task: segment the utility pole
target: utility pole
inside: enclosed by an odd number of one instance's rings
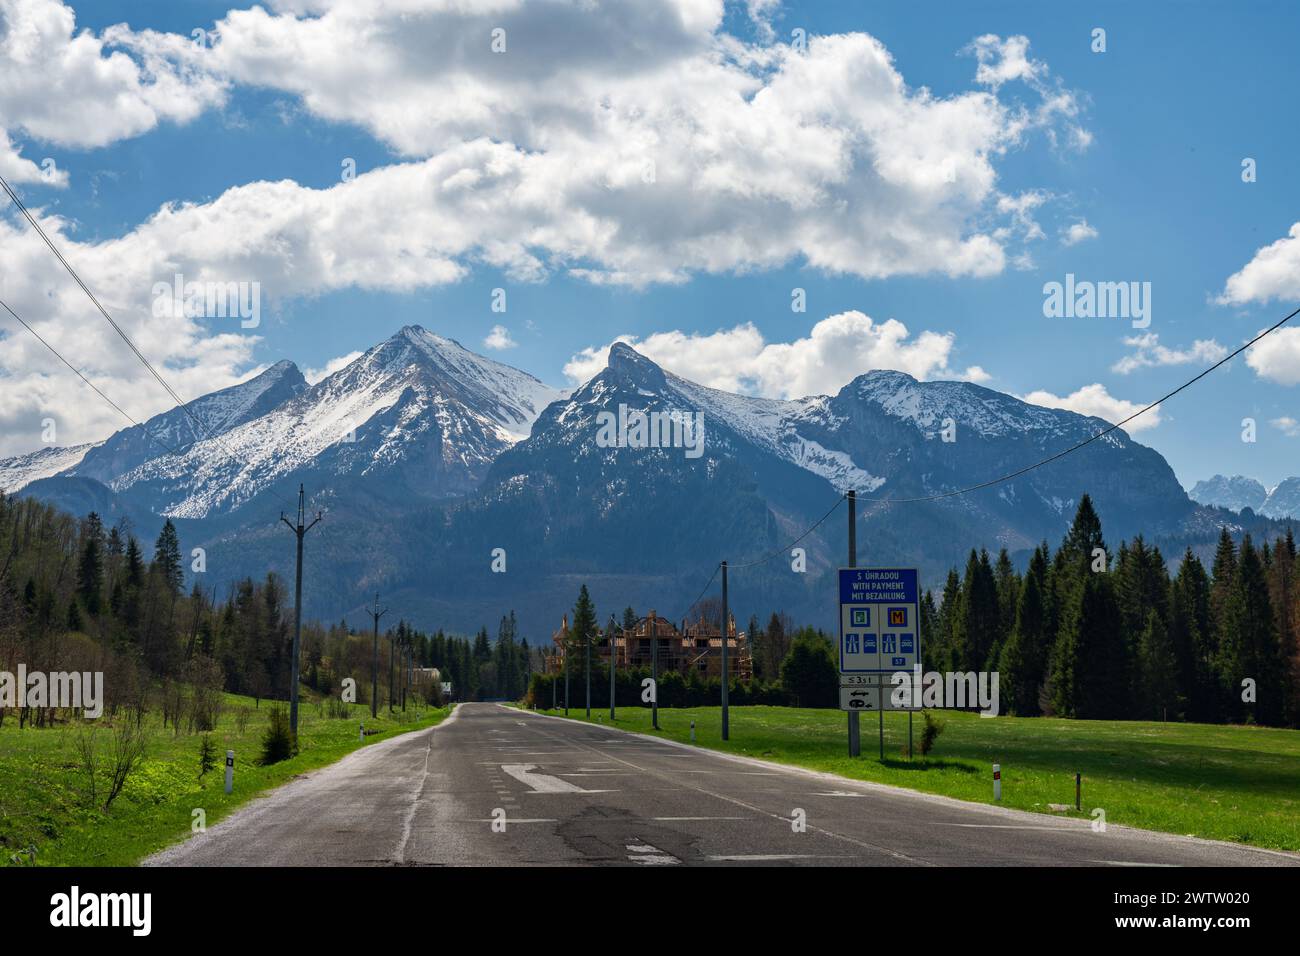
[[[390,644],[390,671],[389,694],[389,708],[391,714],[394,710],[394,684],[395,670],[396,640],[396,635],[391,632],[389,636]]]
[[[727,563],[724,559],[721,563],[722,581],[722,629],[721,662],[722,677],[721,690],[721,740],[729,740],[729,690],[728,645],[729,634],[728,619],[729,615],[728,600],[728,568]]]
[[[570,697],[570,673],[569,660],[571,655],[570,652],[572,648],[571,632],[566,630],[565,634],[564,653],[564,659],[563,663],[564,671],[565,697],[564,714],[568,716]]]
[[[297,519],[296,527],[281,512],[281,519],[296,535],[295,627],[292,648],[290,702],[290,730],[296,736],[298,724],[298,688],[299,680],[302,604],[302,573],[303,539],[306,533],[322,519],[322,515],[319,511],[310,525],[304,525],[305,517],[305,499],[304,486],[300,484]]]
[[[658,649],[657,628],[653,625],[657,623],[653,611],[646,618],[647,633],[651,638],[652,658],[652,696],[651,700],[652,708],[652,723],[653,729],[659,730],[657,710],[658,674]]]
[[[609,645],[609,694],[610,716],[611,723],[615,720],[615,692],[616,648],[616,631],[617,625],[614,617],[611,613],[608,631]]]
[[[377,718],[377,689],[378,661],[379,619],[386,613],[387,609],[380,610],[378,606],[379,595],[376,591],[374,608],[370,613],[373,618],[374,627],[372,653],[372,718]]]
[[[556,651],[554,648],[550,651],[552,677],[551,681],[553,694],[552,695],[552,710],[557,709],[558,705],[557,697],[558,693],[558,681],[553,673],[553,664]]]
[[[590,721],[591,711],[591,648],[593,635],[589,633],[584,635],[585,653],[586,706],[586,719]]]
[[[856,568],[856,490],[849,490],[847,494],[848,504],[848,568]],[[860,729],[859,714],[855,711],[848,711],[849,756],[854,757],[860,756]]]

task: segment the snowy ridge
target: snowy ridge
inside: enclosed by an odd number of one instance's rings
[[[146,484],[160,496],[160,513],[175,517],[202,517],[214,511],[229,511],[255,498],[283,477],[307,467],[335,475],[378,475],[411,463],[430,467],[428,487],[437,494],[435,476],[446,476],[451,490],[463,490],[506,447],[526,437],[544,406],[562,395],[528,374],[469,352],[454,341],[410,325],[291,400],[217,438],[200,441],[179,455],[164,455],[122,474],[110,483],[119,492]]]
[[[84,443],[76,446],[44,448],[34,452],[0,460],[0,491],[11,495],[35,481],[57,475],[79,464],[90,450],[102,443]]]

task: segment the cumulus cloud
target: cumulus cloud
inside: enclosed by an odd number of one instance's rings
[[[503,350],[515,347],[517,343],[511,338],[509,331],[505,326],[497,324],[493,326],[489,333],[484,339],[483,344],[487,348],[495,350]]]
[[[1217,298],[1218,304],[1241,305],[1252,303],[1266,303],[1277,299],[1292,300],[1300,296],[1300,221],[1292,225],[1287,236],[1257,250],[1249,262],[1226,280],[1224,290]]]
[[[1284,416],[1270,420],[1270,424],[1288,437],[1300,437],[1300,422],[1290,416]]]
[[[1072,223],[1062,231],[1061,240],[1062,244],[1068,247],[1088,240],[1097,238],[1099,234],[1098,230],[1091,226],[1084,218]]]
[[[1048,85],[1046,64],[1021,65],[1028,41],[1013,37],[994,63],[996,37],[979,39],[977,74],[1032,80],[1024,102],[983,88],[942,98],[908,85],[879,40],[862,33],[810,37],[803,52],[784,43],[751,45],[722,32],[722,0],[616,0],[596,6],[564,0],[502,0],[477,6],[444,1],[320,2],[230,12],[217,26],[220,43],[194,51],[179,37],[138,34],[134,47],[164,59],[185,59],[232,81],[293,92],[315,116],[360,125],[408,158],[428,158],[479,140],[511,145],[529,159],[517,183],[483,182],[468,173],[455,184],[490,201],[491,187],[511,189],[514,200],[572,221],[565,227],[524,222],[500,239],[512,254],[520,246],[592,283],[634,285],[683,281],[695,272],[726,272],[803,261],[826,271],[871,277],[932,273],[976,277],[1000,272],[1008,259],[1007,239],[984,226],[998,199],[995,163],[1036,128],[1054,132],[1059,119],[1078,116],[1074,94]],[[748,11],[763,22],[775,12],[773,2],[756,0]],[[506,53],[491,52],[491,32],[505,30]]]
[[[960,373],[947,368],[954,346],[954,334],[925,331],[912,338],[904,324],[892,318],[878,323],[859,311],[850,311],[825,318],[814,325],[808,336],[789,342],[768,342],[751,322],[709,334],[690,334],[678,331],[656,333],[642,339],[626,334],[614,340],[630,345],[663,367],[687,379],[717,388],[777,398],[791,398],[836,392],[855,377],[873,369],[898,369],[921,379],[946,378],[985,382],[989,375],[976,365]],[[606,367],[610,345],[583,349],[566,364],[563,372],[574,384],[587,381]]]
[[[737,39],[723,30],[724,0],[483,0],[291,0],[231,12],[213,25],[214,43],[196,45],[188,35],[127,28],[78,32],[72,10],[56,0],[1,0],[0,166],[30,181],[36,170],[16,135],[67,146],[94,147],[195,118],[239,85],[269,89],[315,117],[365,128],[402,159],[330,188],[306,188],[290,180],[239,185],[206,202],[168,204],[122,236],[79,243],[65,221],[44,214],[45,227],[141,347],[186,398],[233,383],[250,363],[256,337],[216,321],[153,312],[149,289],[179,273],[194,281],[259,281],[267,302],[352,288],[405,292],[458,280],[479,265],[502,269],[514,281],[540,281],[558,271],[593,283],[637,287],[802,263],[819,270],[871,278],[905,275],[987,276],[1002,271],[1036,227],[1021,196],[1002,203],[997,165],[1036,134],[1080,140],[1077,101],[1019,41],[980,40],[974,88],[941,97],[906,81],[881,41],[862,33],[810,37],[806,48]],[[136,415],[154,414],[169,403],[102,323],[71,321],[89,306],[42,246],[16,223],[0,221],[7,294],[17,309]],[[50,409],[71,423],[69,440],[97,439],[120,424],[67,391],[66,373],[23,336],[0,338],[0,368],[20,370],[0,396],[0,434],[11,436]],[[945,369],[952,336],[924,333],[911,340],[902,324],[848,312],[819,333],[864,361],[934,375]],[[805,341],[761,345],[746,380],[763,393],[826,391],[828,381],[800,368],[840,368],[816,331]],[[861,344],[836,339],[837,320],[871,330]],[[757,0],[746,7],[757,23],[777,16],[773,2]],[[506,53],[491,52],[492,29],[505,29]]]
[[[0,74],[6,78],[0,86],[0,126],[58,145],[76,147],[98,147],[146,132],[164,121],[187,122],[224,98],[229,82],[191,61],[182,47],[190,39],[177,37],[171,49],[155,44],[141,44],[141,37],[122,24],[96,35],[90,30],[77,31],[74,10],[58,0],[0,0]]]
[[[1123,357],[1111,367],[1113,372],[1127,374],[1143,368],[1201,363],[1207,364],[1219,361],[1227,355],[1229,350],[1215,340],[1197,340],[1187,349],[1171,349],[1159,344],[1157,333],[1147,333],[1142,335],[1124,338],[1124,344],[1135,349],[1132,353]]]
[[[996,88],[1009,81],[1016,80],[1036,80],[1046,73],[1046,66],[1038,61],[1031,60],[1028,55],[1029,41],[1024,35],[1011,36],[1004,39],[996,35],[986,34],[973,41],[969,49],[979,61],[976,76],[977,82]]]
[[[323,367],[304,369],[303,376],[308,383],[313,385],[333,374],[350,364],[364,353],[358,350],[329,360]]]
[[[1105,386],[1098,382],[1085,386],[1066,396],[1059,396],[1044,390],[1035,391],[1021,397],[1023,401],[1040,406],[1070,410],[1084,415],[1097,417],[1113,424],[1120,422],[1143,407],[1145,403],[1133,402],[1117,398],[1109,394]],[[1161,423],[1160,408],[1156,407],[1122,427],[1131,434],[1157,427]]]
[[[1246,364],[1262,378],[1284,385],[1300,385],[1300,327],[1295,328],[1284,326],[1270,334],[1248,350],[1246,354]]]

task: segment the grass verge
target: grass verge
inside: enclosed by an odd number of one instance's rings
[[[102,808],[106,774],[102,767],[95,781],[99,799],[90,803],[88,776],[79,758],[77,740],[81,727],[95,735],[105,759],[112,745],[112,725],[108,718],[21,730],[11,715],[0,727],[0,865],[133,866],[149,854],[188,836],[201,809],[209,827],[253,798],[306,772],[332,763],[358,748],[398,734],[435,725],[450,713],[450,708],[415,708],[371,718],[368,705],[346,705],[346,717],[328,717],[324,701],[301,701],[299,712],[299,755],[265,767],[257,764],[272,702],[264,700],[255,709],[253,699],[225,694],[223,711],[211,736],[217,751],[217,766],[200,779],[200,735],[164,729],[157,710],[145,716],[146,746],[144,761],[128,779],[119,797],[106,809]],[[233,793],[224,794],[225,751],[236,751]],[[366,743],[360,743],[359,724],[364,721],[367,730]],[[121,711],[115,720],[129,719]]]

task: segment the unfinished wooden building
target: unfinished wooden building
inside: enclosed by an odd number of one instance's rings
[[[722,638],[719,628],[701,616],[696,620],[684,619],[680,628],[652,610],[629,628],[618,625],[598,631],[592,645],[592,661],[608,662],[612,651],[616,668],[650,667],[655,651],[653,642],[657,642],[658,667],[660,671],[676,670],[684,676],[693,671],[703,678],[720,677],[722,673]],[[732,679],[750,681],[753,671],[752,652],[746,632],[737,630],[734,615],[729,615],[727,645],[728,671]],[[548,672],[561,672],[564,667],[564,655],[570,644],[569,622],[565,614],[560,628],[552,634],[553,650],[547,657],[546,665]],[[585,653],[580,645],[572,649],[575,657],[573,674],[583,665]]]

